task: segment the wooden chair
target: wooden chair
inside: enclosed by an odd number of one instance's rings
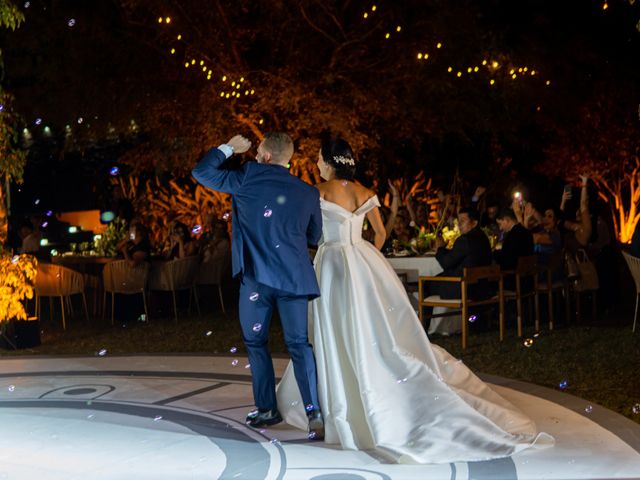
[[[551,256],[548,266],[538,266],[541,278],[537,283],[537,291],[539,295],[546,295],[547,299],[549,330],[554,330],[554,294],[560,294],[564,297],[566,321],[569,323],[571,318],[570,307],[570,288],[569,283],[564,271],[564,251]],[[559,279],[554,280],[554,277]]]
[[[504,302],[515,301],[517,306],[517,333],[518,337],[522,337],[522,327],[523,309],[522,301],[525,299],[533,299],[535,310],[535,328],[538,332],[540,327],[539,314],[539,302],[537,282],[539,271],[537,265],[537,260],[536,256],[519,257],[515,271],[502,271],[503,276],[508,275],[514,275],[516,291],[504,290]],[[531,279],[531,288],[528,292],[523,289],[523,283],[527,278]]]
[[[638,311],[638,304],[640,293],[640,258],[634,256],[627,253],[628,252],[623,252],[623,256],[626,261],[635,283],[636,287],[636,300],[634,318],[632,332],[635,333]]]
[[[174,318],[177,324],[178,318],[178,313],[176,297],[176,292],[182,290],[190,290],[189,305],[189,311],[191,306],[191,294],[195,296],[196,305],[199,317],[201,314],[195,283],[199,267],[199,257],[195,256],[191,256],[180,259],[170,260],[154,266],[150,277],[149,286],[149,291],[170,291],[172,295],[174,311]]]
[[[231,263],[231,258],[230,253],[226,256],[215,260],[203,262],[199,265],[198,272],[196,276],[196,286],[200,285],[217,287],[220,302],[223,313],[226,314],[224,303],[222,288],[222,282],[225,274],[227,273]]]
[[[104,287],[103,302],[103,320],[106,309],[106,297],[107,293],[111,293],[111,319],[112,325],[114,324],[115,294],[123,294],[127,295],[136,294],[141,294],[143,298],[144,309],[146,318],[149,319],[146,298],[146,290],[148,281],[150,266],[149,262],[144,262],[134,267],[130,266],[129,261],[125,260],[116,260],[105,264],[103,272],[103,283]]]
[[[504,309],[503,278],[498,265],[477,267],[464,268],[462,277],[421,276],[418,283],[419,293],[419,317],[424,326],[423,307],[444,307],[453,310],[436,316],[462,315],[461,325],[462,349],[466,349],[468,337],[468,327],[467,322],[469,309],[475,307],[495,304],[499,305],[499,319],[500,341],[504,340]],[[424,296],[424,282],[454,282],[460,284],[461,292],[461,299],[442,299],[437,295]],[[468,297],[468,287],[482,280],[493,282],[498,282],[498,294],[483,300],[473,300]],[[435,315],[429,315],[429,319]]]
[[[66,330],[66,317],[65,313],[68,308],[73,316],[73,310],[70,297],[77,294],[82,296],[83,305],[86,319],[89,322],[88,310],[86,300],[84,279],[82,274],[71,269],[59,265],[43,263],[38,263],[37,275],[35,284],[36,304],[36,313],[39,318],[41,314],[41,297],[50,297],[50,313],[53,314],[53,297],[59,297],[61,306],[63,330]]]

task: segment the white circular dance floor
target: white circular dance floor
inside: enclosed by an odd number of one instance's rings
[[[343,451],[320,442],[308,442],[306,433],[281,424],[259,432],[244,426],[244,416],[253,407],[249,371],[242,357],[182,356],[107,356],[100,357],[0,358],[0,480],[145,479],[280,479],[347,480],[382,479],[587,479],[640,478],[640,425],[608,410],[572,396],[530,384],[481,375],[497,391],[537,421],[538,428],[557,438],[554,448],[525,451],[509,458],[491,461],[430,465],[394,465],[366,452]],[[287,361],[276,359],[276,372],[281,375]]]

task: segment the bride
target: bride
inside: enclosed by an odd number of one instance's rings
[[[317,364],[319,400],[325,420],[325,441],[345,449],[374,450],[400,463],[441,463],[463,461],[477,461],[508,456],[531,446],[553,444],[553,439],[545,434],[537,434],[535,423],[514,406],[494,392],[464,365],[441,348],[430,343],[395,272],[379,251],[385,238],[378,199],[372,191],[354,182],[355,159],[349,144],[339,138],[324,142],[318,157],[318,167],[325,182],[318,185],[323,219],[323,242],[319,248],[314,263],[322,296],[312,302],[309,329]],[[286,422],[305,430],[308,422],[290,363],[277,389],[278,407]],[[365,215],[375,232],[375,246],[360,237]]]

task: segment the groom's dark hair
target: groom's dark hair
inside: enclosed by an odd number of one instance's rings
[[[264,149],[271,153],[272,158],[275,163],[282,164],[288,163],[294,153],[294,147],[292,139],[286,133],[278,132],[270,132],[266,134],[262,143]]]

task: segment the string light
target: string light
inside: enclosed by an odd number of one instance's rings
[[[200,62],[200,66],[204,65],[204,61],[202,59]]]
[[[458,77],[461,77],[462,76],[462,72],[460,71],[458,71],[457,74]]]
[[[371,11],[375,11],[377,10],[377,6],[375,5],[373,5],[371,9]]]
[[[401,30],[401,26],[397,26],[396,29],[397,32],[400,32]]]
[[[472,68],[470,67],[468,67],[467,72],[470,73],[472,72]]]
[[[171,52],[172,55],[175,54],[175,48],[172,48],[170,52]]]
[[[390,37],[390,33],[386,33],[385,38],[385,39],[389,39]]]
[[[244,82],[245,78],[244,80],[244,77],[241,77],[240,80],[240,82]]]
[[[185,68],[188,68],[190,66],[189,62],[185,62]]]
[[[447,71],[450,73],[453,71],[452,67],[448,67]]]
[[[195,65],[196,61],[195,59],[192,59],[191,62],[192,65]]]
[[[482,64],[484,67],[487,63],[487,60],[485,59],[483,59]]]
[[[182,35],[180,34],[178,35],[177,36],[177,40],[181,40],[182,39]]]
[[[493,79],[491,79],[489,83],[491,84],[489,85],[493,85],[495,84],[495,80]]]
[[[499,68],[500,65],[499,64],[497,61],[493,61],[492,63],[492,67],[495,69]]]
[[[225,92],[221,92],[220,95],[222,97],[226,96],[225,95]]]
[[[226,75],[225,74],[222,78],[222,80],[224,83],[227,79]]]
[[[363,16],[365,19],[368,18],[368,12],[365,12],[363,15]]]
[[[474,67],[474,72],[478,72],[479,71],[479,67],[477,66]]]
[[[264,121],[263,119],[260,119],[258,123],[261,125],[265,122]]]
[[[606,2],[602,5],[602,9],[605,10],[609,9],[608,8],[608,3]]]
[[[417,57],[420,61],[423,57],[422,53],[418,53],[417,56]]]
[[[166,17],[165,20],[165,21],[168,25],[171,21],[171,18],[170,17]]]
[[[442,47],[442,43],[438,42],[436,45],[436,48],[439,49]]]
[[[548,81],[547,79],[546,84],[548,87],[551,83],[551,81],[549,80]]]
[[[530,73],[532,76],[536,74],[536,71],[534,70],[533,69]]]
[[[516,79],[517,75],[515,73],[512,75],[512,79]]]
[[[163,22],[163,18],[161,17],[158,18],[158,23],[162,23]]]

